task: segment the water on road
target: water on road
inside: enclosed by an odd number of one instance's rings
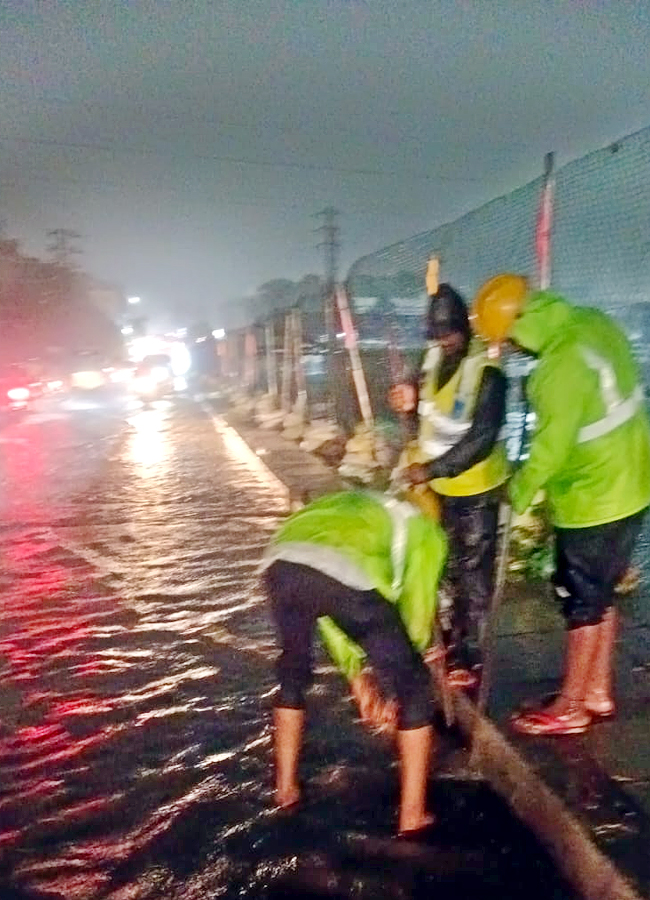
[[[480,784],[447,780],[434,783],[431,799],[441,818],[436,841],[416,848],[393,840],[396,781],[391,746],[357,726],[342,680],[321,657],[311,701],[303,769],[306,786],[304,805],[294,814],[279,814],[271,804],[270,698],[274,687],[274,640],[255,570],[262,550],[285,509],[285,497],[233,431],[188,398],[116,415],[83,410],[8,427],[0,433],[2,540],[0,632],[0,897],[69,900],[195,900],[217,897],[292,897],[424,898],[428,896],[571,897],[542,852],[492,793]]]

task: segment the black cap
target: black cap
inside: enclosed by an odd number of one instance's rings
[[[426,335],[427,340],[435,340],[443,334],[451,332],[459,332],[469,341],[471,332],[466,304],[462,296],[447,283],[439,284],[437,292],[431,296],[427,318]]]

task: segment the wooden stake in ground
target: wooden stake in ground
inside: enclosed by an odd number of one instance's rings
[[[281,409],[286,413],[290,412],[291,404],[292,355],[293,343],[293,317],[290,311],[285,317],[284,341],[283,348],[282,373],[281,398]]]
[[[273,319],[269,319],[265,324],[265,343],[266,357],[267,379],[267,390],[269,394],[277,403],[278,395],[278,386],[276,362],[275,349],[275,332]]]
[[[471,744],[470,768],[479,768],[482,749],[479,722],[486,711],[493,677],[497,619],[505,585],[513,514],[511,506],[506,501],[500,508],[500,538],[495,585],[486,621],[483,639],[483,668],[476,708],[476,715]],[[551,238],[553,214],[554,188],[553,165],[555,156],[550,152],[544,159],[544,179],[537,218],[535,240],[539,289],[549,288],[551,276]],[[515,463],[519,461],[525,440],[526,410],[525,406],[520,445]]]
[[[341,324],[345,337],[345,345],[349,354],[356,393],[362,417],[370,435],[374,435],[374,421],[365,377],[359,353],[357,338],[346,292],[341,286],[336,289],[336,300],[341,320]]]
[[[292,334],[294,373],[296,386],[297,396],[296,407],[304,422],[307,415],[307,391],[305,374],[302,353],[302,318],[300,310],[297,308],[293,310]]]

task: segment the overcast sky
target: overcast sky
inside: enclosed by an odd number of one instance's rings
[[[650,123],[650,4],[645,0],[590,2],[539,0],[230,0],[131,2],[127,0],[0,0],[0,215],[8,235],[18,237],[29,252],[44,254],[47,230],[65,226],[82,234],[83,264],[89,271],[143,297],[150,311],[174,311],[179,319],[204,313],[217,327],[222,304],[234,303],[268,279],[323,271],[315,213],[329,205],[340,210],[342,273],[359,256],[446,221],[539,175],[545,151],[554,150],[559,165]]]

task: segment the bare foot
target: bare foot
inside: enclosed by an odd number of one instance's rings
[[[436,817],[430,813],[424,813],[422,816],[406,819],[400,823],[398,834],[401,837],[415,836],[419,832],[435,823]]]
[[[277,806],[283,809],[286,809],[298,803],[300,799],[300,791],[298,787],[293,786],[286,789],[281,790],[278,788],[275,792],[275,802]]]

